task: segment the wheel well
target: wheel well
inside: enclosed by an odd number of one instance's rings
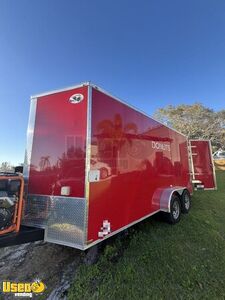
[[[182,199],[182,195],[186,187],[172,187],[168,188],[165,188],[164,191],[159,193],[160,201],[160,207],[161,211],[168,212],[170,212],[170,206],[171,200],[173,196],[174,195],[178,196],[181,204]],[[157,193],[156,196],[157,198]]]

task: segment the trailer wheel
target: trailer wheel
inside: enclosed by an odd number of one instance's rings
[[[189,211],[191,207],[191,196],[188,190],[184,190],[181,197],[181,209],[182,213],[183,213],[187,214]]]
[[[179,196],[175,194],[173,194],[171,200],[170,207],[170,211],[171,212],[167,213],[167,219],[168,223],[173,224],[175,224],[179,222],[180,221],[181,213],[181,204]]]

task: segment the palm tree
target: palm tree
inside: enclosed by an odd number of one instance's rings
[[[47,169],[51,168],[50,160],[50,156],[42,156],[39,164],[41,172],[42,171],[43,171]]]
[[[95,135],[99,140],[110,139],[112,144],[112,153],[114,165],[113,166],[113,173],[117,174],[119,152],[122,146],[127,142],[132,145],[132,140],[137,133],[138,132],[137,125],[134,123],[128,123],[124,125],[120,114],[115,114],[113,120],[111,120],[107,119],[100,122],[97,126],[97,132],[101,132],[96,135]]]

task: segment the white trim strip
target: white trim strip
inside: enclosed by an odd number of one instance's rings
[[[92,88],[89,84],[88,89],[87,108],[87,122],[86,141],[86,151],[85,170],[85,193],[86,203],[85,214],[84,239],[85,243],[87,242],[88,230],[88,222],[89,202],[89,190],[90,186],[89,179],[90,166],[91,152],[91,132],[92,112]]]

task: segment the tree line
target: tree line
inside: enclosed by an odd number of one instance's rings
[[[155,118],[166,125],[171,127],[184,134],[190,139],[204,139],[211,140],[212,145],[214,151],[221,149],[225,149],[225,110],[215,111],[202,105],[201,103],[196,103],[192,105],[188,105],[182,104],[177,106],[169,105],[164,108],[161,108],[156,111],[154,115]]]

